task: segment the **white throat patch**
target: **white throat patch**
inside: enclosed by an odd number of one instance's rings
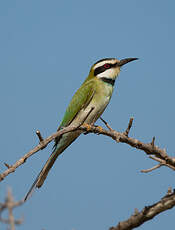
[[[120,71],[121,70],[117,67],[118,68],[112,68],[107,70],[103,72],[98,74],[97,77],[98,78],[105,78],[112,79],[116,79],[116,78]]]

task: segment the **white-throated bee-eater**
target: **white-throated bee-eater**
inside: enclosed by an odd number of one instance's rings
[[[117,58],[107,58],[101,60],[97,62],[91,67],[90,72],[88,76],[85,80],[81,86],[74,95],[66,111],[58,130],[62,128],[66,127],[70,125],[76,126],[81,125],[83,121],[87,124],[94,124],[98,118],[102,115],[110,100],[113,92],[115,80],[120,72],[120,68],[127,63],[138,59],[136,58],[127,58],[120,60],[115,59]],[[52,153],[37,177],[31,188],[27,194],[24,200],[27,200],[30,195],[35,187],[40,188],[43,184],[51,168],[59,155],[83,132],[79,130],[63,134],[61,137],[55,139],[55,144],[54,149]]]

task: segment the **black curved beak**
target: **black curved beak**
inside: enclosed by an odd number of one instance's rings
[[[137,58],[124,58],[126,59],[121,59],[117,65],[121,67],[122,66],[128,63],[139,59]]]

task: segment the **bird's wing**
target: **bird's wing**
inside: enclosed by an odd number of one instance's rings
[[[62,121],[60,127],[64,127],[69,125],[70,124],[81,109],[86,108],[92,99],[95,92],[95,88],[93,80],[88,82],[84,83],[77,91],[74,95],[66,111]],[[44,166],[40,172],[32,186],[26,196],[24,200],[25,201],[30,197],[35,187],[41,187],[43,183],[46,178],[48,173],[55,161],[58,156],[63,150],[60,153],[59,151],[55,149],[52,153]],[[59,139],[56,139],[55,142],[55,148],[59,140]]]
[[[71,123],[77,115],[81,109],[85,109],[88,105],[92,99],[94,95],[95,91],[95,85],[93,80],[90,80],[82,85],[77,91],[74,95],[68,107],[67,108],[62,121],[59,128],[61,127],[65,127],[71,124]]]

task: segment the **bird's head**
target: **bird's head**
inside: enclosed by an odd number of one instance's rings
[[[91,77],[96,77],[100,79],[101,78],[106,78],[115,80],[118,75],[120,72],[120,68],[124,65],[130,62],[139,59],[137,58],[127,58],[119,60],[115,58],[106,58],[101,60],[100,60],[94,64],[91,68],[90,73]]]

